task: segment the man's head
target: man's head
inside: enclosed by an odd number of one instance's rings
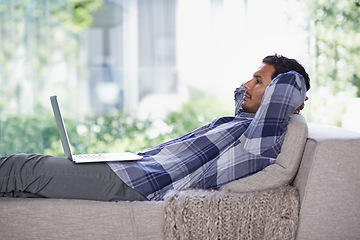
[[[294,71],[302,75],[305,81],[307,92],[310,88],[310,79],[308,74],[305,69],[297,60],[288,58],[280,55],[274,54],[276,55],[272,55],[265,57],[262,61],[262,63],[273,66],[275,68],[275,72],[273,73],[272,78],[273,79],[278,75],[282,73],[285,73],[290,71]]]
[[[275,54],[268,56],[263,59],[262,64],[257,71],[253,74],[253,78],[245,83],[244,84],[245,89],[247,90],[244,96],[244,100],[242,106],[245,111],[251,113],[255,113],[259,108],[264,94],[267,87],[276,76],[282,73],[288,72],[292,70],[297,72],[303,76],[305,81],[307,90],[311,89],[310,88],[310,80],[308,75],[303,66],[294,59],[290,59],[280,55]],[[304,107],[301,105],[299,110],[299,111]]]

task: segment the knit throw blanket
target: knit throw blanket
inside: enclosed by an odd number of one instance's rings
[[[235,193],[220,191],[196,190],[172,191],[165,196],[165,224],[164,233],[165,239],[257,239],[295,239],[297,227],[299,210],[299,195],[296,187],[285,186],[278,189],[247,193]]]

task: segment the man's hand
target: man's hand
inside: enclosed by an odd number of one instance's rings
[[[294,112],[294,114],[299,114],[301,110],[305,107],[305,102],[306,101],[309,99],[307,96],[306,96],[305,101],[299,106]]]

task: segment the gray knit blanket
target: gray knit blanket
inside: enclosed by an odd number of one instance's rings
[[[164,235],[165,239],[232,239],[295,239],[298,221],[299,209],[299,195],[297,189],[291,186],[285,186],[280,188],[258,192],[242,193],[235,193],[220,191],[196,190],[172,191],[165,196],[165,220]]]

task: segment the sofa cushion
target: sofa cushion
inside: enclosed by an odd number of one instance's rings
[[[66,240],[73,239],[79,240],[84,239],[121,239],[132,240],[163,239],[163,227],[164,223],[163,206],[163,202],[147,201],[136,201],[132,202],[126,201],[112,202],[70,199],[22,198],[0,198],[0,210],[1,214],[0,223],[0,239],[29,239],[33,240],[46,239]]]
[[[294,114],[289,122],[281,152],[278,156],[274,164],[270,165],[264,169],[251,176],[233,181],[221,187],[220,190],[226,190],[236,192],[243,192],[256,191],[276,188],[291,183],[296,173],[300,163],[308,133],[308,128],[304,117],[298,114]]]

